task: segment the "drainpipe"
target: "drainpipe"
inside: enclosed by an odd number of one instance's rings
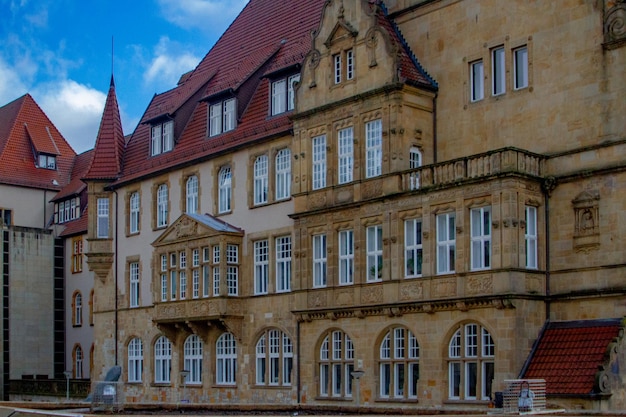
[[[550,295],[551,264],[550,259],[551,254],[550,249],[550,196],[552,191],[556,186],[556,182],[553,177],[548,177],[544,182],[543,187],[545,206],[544,214],[545,218],[545,235],[546,239],[545,250],[546,265],[545,280],[546,308],[546,320],[550,319],[551,306]]]
[[[438,162],[437,151],[438,144],[437,143],[437,102],[438,92],[435,92],[435,94],[433,98],[433,163],[437,163]]]
[[[301,362],[300,356],[301,352],[300,346],[301,342],[300,324],[301,326],[300,320],[297,320],[297,331],[296,335],[297,341],[297,361],[296,365],[297,379],[297,402],[299,406],[301,403],[301,374],[300,370]]]
[[[115,241],[114,252],[114,273],[115,307],[114,311],[115,329],[115,366],[118,366],[118,299],[118,294],[117,290],[118,282],[118,220],[118,194],[116,190],[112,190],[115,195],[115,224],[114,237]]]

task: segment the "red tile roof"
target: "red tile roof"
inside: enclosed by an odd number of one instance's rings
[[[93,149],[76,156],[70,178],[70,182],[57,193],[51,201],[53,202],[60,201],[69,197],[78,195],[86,188],[86,184],[82,180],[90,166],[94,155],[94,151]]]
[[[76,153],[30,95],[27,94],[0,108],[0,182],[12,185],[52,190],[59,190],[69,182],[71,170]],[[56,170],[37,167],[36,154],[38,152],[54,155],[56,159]]]
[[[113,76],[112,76],[108,93],[96,141],[94,157],[85,178],[91,180],[113,180],[117,178],[122,170],[122,161],[125,143],[117,99],[115,92],[115,86]]]
[[[525,379],[541,378],[546,380],[546,395],[587,395],[598,393],[595,384],[596,376],[600,365],[606,365],[609,358],[607,353],[609,344],[616,340],[623,326],[621,318],[598,320],[563,322],[551,322],[547,324],[531,356],[527,367],[522,376]]]
[[[65,226],[59,236],[65,238],[81,234],[86,234],[88,229],[88,223],[87,208],[81,213],[81,217],[75,220],[68,222],[63,225]]]

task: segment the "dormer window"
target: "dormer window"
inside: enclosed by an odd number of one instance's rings
[[[333,54],[334,76],[334,83],[337,84],[354,79],[355,68],[354,65],[354,54],[352,49],[350,49],[334,55]]]
[[[38,167],[52,170],[56,170],[56,156],[49,154],[39,153],[38,158]]]
[[[80,217],[80,199],[77,197],[68,200],[60,201],[55,205],[55,209],[56,223],[60,224],[74,220]]]
[[[151,155],[155,156],[172,150],[174,141],[174,124],[173,120],[169,120],[162,123],[153,125],[151,129]]]
[[[295,93],[294,88],[295,84],[299,82],[300,78],[299,74],[294,75],[282,79],[276,80],[271,83],[271,114],[274,115],[280,114],[294,109],[295,103]]]
[[[237,120],[236,103],[236,98],[231,98],[210,105],[209,112],[209,136],[215,136],[235,129]]]

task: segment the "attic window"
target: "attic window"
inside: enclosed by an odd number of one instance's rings
[[[337,84],[354,79],[355,72],[354,59],[354,54],[352,49],[349,49],[337,54],[333,55],[334,77],[334,83]]]
[[[154,156],[173,150],[173,131],[174,123],[172,119],[159,124],[153,125],[151,129],[151,155]]]
[[[280,79],[276,80],[271,83],[271,115],[277,115],[294,109],[295,103],[295,92],[294,90],[295,84],[299,82],[300,78],[300,74],[296,74]]]
[[[59,202],[55,205],[55,209],[56,223],[61,224],[79,218],[80,214],[80,201],[78,197],[77,197]]]
[[[56,170],[56,156],[48,154],[40,153],[38,157],[38,167],[52,170]]]
[[[209,126],[209,136],[215,136],[235,129],[237,123],[236,100],[235,98],[231,98],[209,105],[209,118],[208,122]]]

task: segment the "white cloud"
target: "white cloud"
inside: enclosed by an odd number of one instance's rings
[[[203,31],[221,34],[248,2],[248,0],[158,0],[163,15],[165,19],[178,26],[185,29],[192,28],[197,28]]]
[[[178,43],[172,41],[167,37],[162,37],[155,49],[154,57],[148,65],[144,75],[144,83],[156,86],[158,91],[173,88],[179,80],[181,75],[195,68],[201,59],[187,51]]]
[[[0,106],[2,106],[25,94],[28,90],[26,86],[23,82],[18,72],[13,68],[11,68],[0,56]]]

